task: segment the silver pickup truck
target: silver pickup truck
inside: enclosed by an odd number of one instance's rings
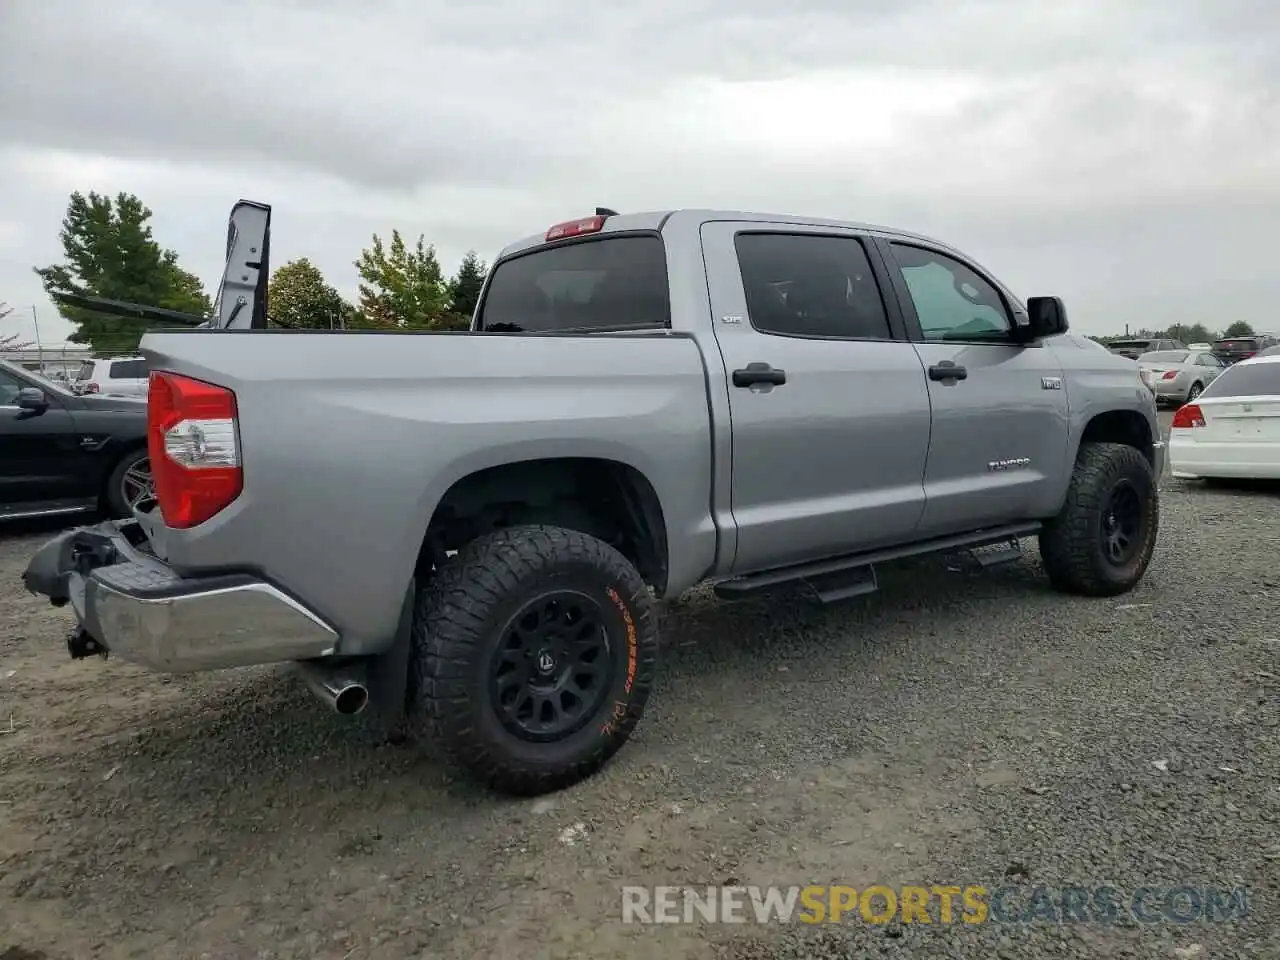
[[[28,588],[76,611],[72,656],[109,653],[171,673],[296,661],[310,688],[339,714],[372,714],[439,745],[453,761],[497,790],[528,795],[561,788],[598,770],[635,729],[652,686],[658,655],[656,600],[710,580],[724,598],[800,583],[826,603],[875,590],[877,565],[913,555],[984,547],[985,563],[1017,558],[1019,541],[1036,535],[1047,578],[1060,590],[1105,597],[1130,590],[1145,573],[1158,537],[1157,483],[1164,457],[1152,395],[1132,362],[1070,332],[1059,298],[1020,299],[952,246],[899,230],[829,220],[696,210],[620,215],[606,209],[512,244],[494,261],[469,332],[410,334],[266,329],[270,208],[242,201],[232,213],[226,274],[207,329],[148,333],[141,345],[150,367],[149,446],[157,505],[126,520],[65,532],[40,549],[24,575]]]

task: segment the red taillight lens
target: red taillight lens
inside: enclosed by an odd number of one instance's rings
[[[1170,380],[1175,379],[1177,375],[1177,371],[1165,371],[1160,379],[1165,380]]]
[[[555,240],[602,231],[606,218],[601,215],[597,215],[554,225],[547,232],[544,239],[548,242]]]
[[[86,394],[91,393],[97,393],[101,390],[98,384],[91,382],[85,385],[82,392]]]
[[[234,501],[243,489],[243,478],[238,449],[237,411],[234,393],[226,388],[170,373],[154,372],[150,375],[148,398],[148,448],[157,501],[166,526],[183,529],[203,523]]]
[[[1256,351],[1251,351],[1242,355],[1245,359],[1254,357],[1256,355]]]
[[[1172,428],[1182,429],[1204,427],[1206,423],[1201,408],[1196,404],[1186,404],[1179,408],[1175,413],[1172,423]]]

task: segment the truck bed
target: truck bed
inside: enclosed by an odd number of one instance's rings
[[[715,561],[716,531],[711,516],[712,435],[706,370],[695,340],[673,333],[567,335],[339,333],[192,330],[148,334],[141,345],[150,366],[229,387],[236,395],[244,488],[235,504],[189,531],[153,526],[151,537],[156,553],[184,575],[248,569],[309,600],[341,635],[339,653],[373,653],[388,645],[428,522],[441,498],[456,481],[491,466],[547,458],[586,457],[611,460],[633,467],[649,480],[662,506],[668,540],[683,547],[671,561],[670,581],[691,584]]]

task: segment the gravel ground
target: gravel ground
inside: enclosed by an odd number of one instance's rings
[[[770,958],[839,957],[1280,957],[1280,624],[1274,619],[1280,516],[1274,489],[1208,489],[1165,479],[1161,543],[1143,586],[1119,600],[1076,600],[1048,591],[1033,546],[1019,563],[979,572],[940,557],[885,571],[879,595],[824,610],[792,596],[728,605],[697,592],[667,606],[663,630],[669,643],[660,683],[636,737],[600,776],[537,802],[498,799],[459,781],[408,748],[379,746],[358,726],[326,713],[280,669],[179,678],[152,675],[116,661],[69,662],[62,643],[70,617],[23,593],[16,578],[49,529],[9,533],[0,544],[0,959],[172,957],[251,958],[555,957]],[[935,884],[1137,886],[1190,884],[1249,888],[1248,917],[1225,923],[966,925],[622,925],[620,884],[737,884]]]

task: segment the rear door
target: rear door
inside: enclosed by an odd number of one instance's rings
[[[712,222],[701,228],[716,339],[725,365],[732,432],[732,509],[738,532],[734,572],[743,573],[911,539],[924,507],[923,479],[930,429],[929,398],[918,356],[908,342],[883,269],[865,236],[839,229],[738,222]]]
[[[908,332],[915,341],[932,407],[932,432],[925,481],[926,505],[919,533],[930,536],[977,529],[992,524],[1042,517],[1054,511],[1062,473],[1067,467],[1068,408],[1061,367],[1052,348],[1042,343],[1021,344],[1014,341],[1014,302],[976,266],[925,242],[880,240],[880,248],[891,269]]]
[[[1193,355],[1194,363],[1197,373],[1200,377],[1205,388],[1216,379],[1222,372],[1224,368],[1220,361],[1211,353],[1201,351]]]

